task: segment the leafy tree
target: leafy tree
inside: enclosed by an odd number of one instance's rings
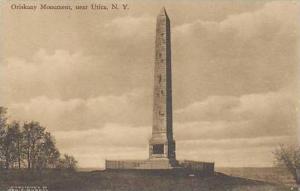
[[[54,137],[42,127],[39,123],[34,121],[26,122],[21,126],[19,122],[14,121],[8,124],[6,114],[6,108],[0,106],[0,168],[4,167],[7,168],[19,168],[26,167],[29,169],[59,168],[64,169],[68,169],[75,170],[77,166],[77,162],[73,156],[68,155],[64,155],[64,157],[60,159],[60,153],[55,144]]]
[[[3,107],[0,106],[0,168],[4,167],[5,155],[3,146],[5,133],[5,129],[7,124],[7,119],[6,115],[7,111],[7,108]]]
[[[24,147],[26,155],[27,167],[28,169],[33,168],[37,167],[35,166],[38,159],[38,155],[40,144],[42,143],[44,131],[45,131],[45,128],[41,126],[39,126],[41,125],[37,122],[32,121],[28,123],[24,123],[23,130],[24,143]]]
[[[288,146],[280,145],[279,148],[276,149],[274,153],[276,165],[285,167],[292,175],[297,184],[300,184],[300,176],[299,172],[300,166],[300,146],[291,146],[293,145]]]
[[[21,145],[22,143],[21,136],[20,127],[19,123],[14,121],[8,125],[4,135],[5,135],[3,141],[2,148],[4,152],[5,164],[5,168],[14,167],[17,163],[20,169],[22,157]]]
[[[7,118],[6,116],[7,112],[7,108],[3,107],[0,106],[0,131],[2,134],[3,135],[7,122]]]
[[[43,141],[42,143],[38,145],[37,152],[37,162],[36,167],[39,168],[56,168],[57,164],[58,165],[60,154],[57,148],[56,148],[54,139],[49,132],[46,132],[43,136]]]
[[[64,158],[60,159],[59,162],[58,168],[62,169],[75,170],[76,170],[77,166],[77,162],[78,163],[73,156],[65,154],[64,153]]]
[[[41,125],[37,122],[28,122],[30,123],[25,123],[23,128],[24,146],[23,146],[25,150],[26,155],[27,167],[28,169],[33,168],[54,168],[58,165],[59,161],[60,154],[57,148],[56,148],[54,139],[49,132],[46,132],[44,127],[40,126]]]
[[[23,161],[24,156],[23,139],[23,135],[20,128],[20,124],[18,122],[16,123],[15,123],[13,128],[14,128],[15,135],[15,139],[14,139],[16,143],[16,154],[18,166],[19,170],[21,168],[21,164]]]

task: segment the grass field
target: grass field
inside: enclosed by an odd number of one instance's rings
[[[272,183],[276,183],[288,185],[290,186],[295,185],[295,180],[294,182],[293,178],[289,172],[282,168],[275,168],[271,167],[259,168],[252,167],[236,168],[231,168],[225,167],[223,168],[217,168],[216,171],[224,173],[230,176],[234,176],[263,181]]]
[[[52,170],[36,172],[29,172],[24,170],[22,171],[2,171],[0,174],[0,190],[6,190],[12,186],[46,186],[51,191],[115,191],[197,191],[240,191],[244,190],[267,191],[278,191],[291,190],[282,184],[269,183],[264,181],[252,180],[245,178],[230,176],[221,173],[217,173],[213,176],[200,177],[194,176],[183,176],[171,174],[143,173],[145,172],[117,172],[103,171],[81,172],[76,172],[56,171]],[[236,170],[231,170],[232,173],[238,174]]]

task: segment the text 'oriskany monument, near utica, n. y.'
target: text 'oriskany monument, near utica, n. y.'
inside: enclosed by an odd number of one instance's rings
[[[170,21],[165,9],[164,7],[162,9],[157,17],[156,29],[155,52],[154,86],[153,101],[153,117],[152,136],[149,142],[149,159],[145,160],[105,160],[105,166],[107,170],[112,169],[167,169],[188,170],[192,170],[210,174],[214,172],[214,163],[202,162],[185,160],[181,161],[176,160],[176,151],[175,140],[173,139],[172,112],[172,83],[171,60],[171,44]]]

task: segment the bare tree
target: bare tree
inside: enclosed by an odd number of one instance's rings
[[[300,177],[299,173],[300,165],[300,146],[287,146],[281,145],[275,150],[274,154],[276,162],[276,165],[285,167],[292,175],[297,184],[300,184]]]

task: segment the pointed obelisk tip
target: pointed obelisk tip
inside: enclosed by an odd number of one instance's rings
[[[164,15],[167,16],[167,13],[165,7],[164,6],[161,8],[160,15]]]

